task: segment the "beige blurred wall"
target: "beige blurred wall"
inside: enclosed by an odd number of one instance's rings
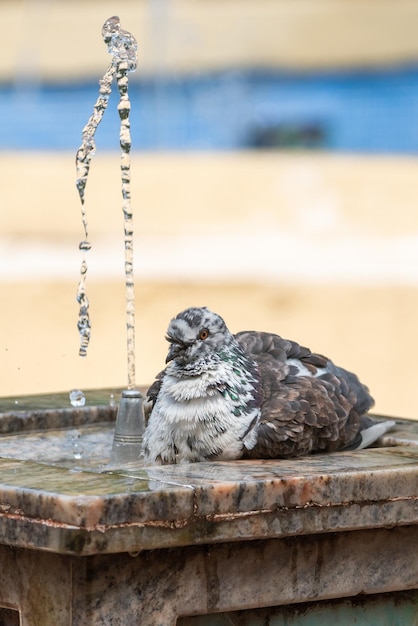
[[[166,347],[163,338],[169,318],[189,305],[208,305],[222,314],[233,331],[248,328],[275,331],[325,353],[357,373],[368,383],[377,401],[378,412],[417,418],[415,348],[417,344],[418,292],[418,161],[414,158],[268,154],[134,154],[132,166],[133,200],[135,209],[137,277],[137,381],[146,385],[163,366]],[[139,0],[112,2],[105,0],[3,0],[0,4],[0,18],[3,25],[0,81],[98,79],[107,61],[99,29],[105,20],[117,11],[123,25],[139,39],[140,74],[240,67],[322,68],[377,66],[415,61],[418,57],[418,1],[390,0],[176,0],[154,2]],[[73,154],[0,153],[0,396],[119,385],[126,383],[122,237],[118,155],[96,155],[87,189],[87,210],[92,243],[87,284],[91,305],[93,335],[87,359],[78,358],[76,289],[81,258],[77,247],[82,235]]]
[[[356,371],[370,387],[377,400],[377,411],[417,418],[415,349],[418,344],[418,161],[414,158],[365,157],[304,154],[134,154],[132,165],[132,195],[135,214],[135,252],[137,304],[137,381],[146,385],[163,366],[166,350],[164,336],[169,318],[190,305],[208,305],[223,315],[232,331],[251,328],[274,331],[333,357],[339,364]],[[81,258],[77,247],[82,235],[79,205],[74,183],[74,154],[0,154],[0,267],[2,271],[0,279],[0,396],[126,384],[126,373],[122,227],[118,153],[95,156],[86,193],[86,204],[91,243],[87,288],[91,304],[93,335],[87,359],[78,358],[76,289]],[[220,267],[218,258],[230,252]]]
[[[4,0],[0,4],[0,20],[3,25],[0,80],[24,80],[29,77],[49,80],[78,79],[102,74],[105,59],[100,31],[105,20],[116,12],[119,16],[123,27],[136,35],[139,45],[140,73],[146,74],[161,70],[180,72],[242,67],[318,68],[368,66],[416,61],[418,57],[418,3],[414,0],[363,0],[357,3],[350,0],[216,0],[120,0],[116,3],[105,0]]]

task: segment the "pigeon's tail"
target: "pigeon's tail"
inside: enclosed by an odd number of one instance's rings
[[[352,442],[343,448],[343,450],[360,450],[369,447],[378,441],[382,436],[395,427],[396,423],[394,420],[378,421],[373,420],[370,416],[361,416],[361,428],[356,437]]]

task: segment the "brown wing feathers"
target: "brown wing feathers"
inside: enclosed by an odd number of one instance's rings
[[[244,332],[235,336],[240,344],[251,356],[257,362],[262,393],[261,423],[259,427],[257,445],[245,455],[252,457],[283,457],[303,455],[313,451],[332,451],[348,445],[355,437],[359,429],[360,417],[373,403],[367,389],[360,383],[355,375],[333,365],[326,357],[313,353],[309,349],[270,333]],[[297,365],[287,364],[287,359],[298,359],[311,375],[298,375]]]

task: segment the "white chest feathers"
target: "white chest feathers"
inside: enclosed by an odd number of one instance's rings
[[[145,462],[150,463],[172,463],[193,462],[209,460],[231,460],[240,458],[244,449],[254,447],[256,435],[256,427],[259,416],[259,408],[248,409],[247,405],[253,391],[252,381],[244,382],[238,376],[226,363],[214,370],[208,370],[197,376],[178,378],[168,367],[165,375],[144,436]]]

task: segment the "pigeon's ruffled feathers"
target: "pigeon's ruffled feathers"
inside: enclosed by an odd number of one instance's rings
[[[226,460],[238,458],[287,458],[313,453],[365,447],[377,439],[392,426],[393,422],[375,424],[365,415],[374,402],[366,386],[360,382],[356,375],[336,366],[327,358],[278,335],[264,332],[246,331],[232,336],[221,317],[205,308],[192,308],[182,312],[171,322],[168,331],[170,346],[167,366],[148,391],[151,412],[144,438],[145,457],[148,462],[170,463],[219,459]],[[373,434],[365,438],[364,433],[369,430]]]
[[[346,447],[354,441],[361,428],[361,417],[373,406],[374,402],[367,389],[354,374],[337,367],[326,357],[313,353],[308,349],[274,334],[250,331],[238,333],[236,337],[239,344],[258,366],[262,400],[260,421],[256,446],[246,451],[245,456],[255,458],[268,458],[298,456],[321,451],[332,451]]]

